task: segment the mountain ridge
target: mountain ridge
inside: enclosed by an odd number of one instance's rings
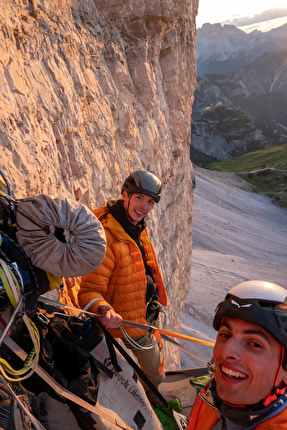
[[[287,113],[287,96],[277,94],[257,95],[251,92],[243,82],[238,79],[223,75],[209,74],[198,77],[193,106],[191,134],[191,147],[207,155],[221,160],[277,145],[283,144],[286,139],[279,133],[285,122],[285,113]],[[272,106],[270,101],[270,107],[262,103],[262,98],[269,98],[273,102],[280,99],[280,104],[273,113]],[[279,117],[282,124],[278,125]]]
[[[197,86],[194,96],[192,115],[191,156],[192,161],[199,162],[201,166],[207,165],[211,157],[221,160],[241,155],[245,153],[283,144],[287,141],[287,83],[285,78],[287,74],[287,24],[283,26],[265,33],[247,34],[233,26],[222,26],[218,24],[205,24],[202,29],[206,36],[201,37],[202,32],[198,32],[197,54],[198,70],[203,63],[214,71],[210,73],[197,74]],[[262,53],[262,41],[270,41],[263,46],[265,51],[272,47],[281,48]],[[232,70],[226,70],[227,62],[233,62],[233,66],[242,65]],[[206,51],[206,43],[207,39],[211,40],[210,45]],[[216,55],[217,63],[215,68],[212,60]],[[215,73],[217,69],[225,72]]]
[[[287,23],[280,27],[271,30],[265,33],[259,32],[246,33],[232,25],[211,24],[207,23],[197,30],[197,47],[196,51],[197,61],[197,75],[201,75],[209,73],[229,73],[237,68],[249,64],[263,54],[268,52],[287,48]]]

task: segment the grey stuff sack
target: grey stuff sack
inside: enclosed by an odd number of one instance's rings
[[[100,266],[106,250],[106,241],[104,229],[95,215],[84,205],[73,200],[56,198],[46,195],[38,195],[18,200],[16,209],[17,237],[19,244],[30,258],[33,265],[56,276],[63,277],[72,277],[81,276],[91,272]]]

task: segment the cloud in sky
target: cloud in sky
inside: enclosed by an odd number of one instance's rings
[[[287,16],[287,7],[282,7],[284,8],[277,8],[266,10],[259,14],[257,14],[251,17],[243,17],[231,19],[222,22],[220,23],[226,25],[224,24],[235,25],[236,27],[240,27],[248,25],[255,23],[258,23],[268,21],[279,18]]]

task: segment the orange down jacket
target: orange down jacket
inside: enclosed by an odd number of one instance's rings
[[[100,299],[95,302],[89,307],[89,311],[98,313],[98,304],[109,304],[123,319],[143,324],[146,324],[146,292],[147,284],[144,264],[141,252],[135,241],[127,234],[121,225],[109,212],[107,206],[96,208],[93,212],[101,222],[105,230],[107,245],[106,254],[100,266],[92,272],[82,277],[78,298],[81,308],[83,308],[94,299]],[[165,286],[159,268],[155,252],[148,235],[147,227],[141,232],[140,237],[145,249],[148,266],[152,267],[159,295],[159,301],[163,306],[167,306],[168,301]],[[146,332],[138,328],[125,325],[125,328],[128,334],[133,337],[145,335]],[[124,337],[120,329],[111,329],[109,330],[113,337]]]
[[[187,430],[212,430],[215,425],[219,420],[219,418],[217,410],[213,408],[202,400],[201,397],[197,397],[196,401],[192,410]],[[277,415],[259,424],[253,430],[287,430],[287,408],[286,408]]]

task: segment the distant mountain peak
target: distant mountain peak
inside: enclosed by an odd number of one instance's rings
[[[197,48],[196,52],[197,58],[197,75],[203,75],[209,73],[229,73],[239,67],[247,65],[266,52],[287,48],[287,24],[264,33],[257,31],[248,34],[232,25],[222,25],[218,23],[214,24],[205,23],[197,32]]]

